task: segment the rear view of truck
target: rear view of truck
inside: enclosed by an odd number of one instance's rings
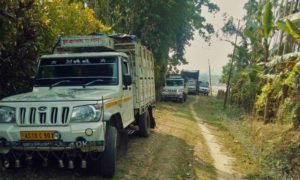
[[[184,78],[186,85],[188,89],[188,94],[194,94],[194,95],[198,94],[198,87],[199,89],[198,84],[199,74],[199,70],[182,70],[181,75]]]

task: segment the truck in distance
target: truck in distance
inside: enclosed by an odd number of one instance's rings
[[[164,87],[161,95],[161,99],[164,101],[171,100],[182,102],[182,103],[186,101],[187,97],[187,90],[183,78],[181,78],[181,75],[168,75],[167,80],[166,78],[166,83]]]
[[[202,94],[208,96],[209,94],[209,83],[206,81],[199,81],[199,94]]]
[[[188,90],[188,94],[194,94],[194,95],[198,94],[198,86],[199,72],[200,74],[199,70],[182,70],[181,73],[182,78],[184,79]]]
[[[154,61],[152,53],[132,36],[109,36],[101,34],[61,37],[54,54],[44,55],[40,59],[34,85],[32,92],[17,95],[5,98],[0,101],[0,154],[3,158],[1,163],[7,168],[14,166],[19,169],[23,160],[29,163],[35,158],[41,158],[42,166],[47,166],[48,158],[55,158],[58,166],[62,168],[67,165],[70,169],[74,168],[74,160],[79,161],[82,168],[92,168],[106,177],[111,177],[115,174],[117,148],[120,144],[126,143],[127,129],[134,128],[140,135],[147,138],[150,134],[150,128],[155,128],[155,121],[152,113],[152,109],[155,102]]]

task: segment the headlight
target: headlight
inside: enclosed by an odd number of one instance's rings
[[[71,121],[72,122],[92,122],[99,121],[100,119],[101,111],[101,107],[98,105],[86,105],[82,106],[74,107],[72,112]]]
[[[15,122],[15,108],[4,106],[0,106],[0,123],[11,123]]]

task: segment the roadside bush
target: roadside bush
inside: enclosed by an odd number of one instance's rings
[[[263,86],[261,94],[259,95],[255,104],[257,114],[264,117],[265,122],[272,121],[270,120],[275,120],[279,104],[280,104],[280,100],[282,97],[282,80],[278,78],[273,78],[275,79],[270,79],[268,80],[269,82]]]
[[[300,177],[300,135],[298,132],[294,131],[290,131],[285,134],[279,141],[273,144],[273,146],[272,151],[268,153],[265,158],[268,166],[274,171],[281,175],[283,179],[299,179]]]
[[[295,105],[296,105],[294,101],[293,101],[291,97],[289,97],[284,100],[283,104],[280,105],[277,112],[277,120],[281,123],[286,123],[290,124],[294,122],[295,116]]]

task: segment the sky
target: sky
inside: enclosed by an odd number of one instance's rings
[[[188,65],[183,65],[178,68],[181,70],[183,69],[188,70],[200,70],[200,74],[203,73],[208,74],[208,60],[210,61],[211,67],[211,73],[217,75],[222,75],[222,68],[229,60],[227,55],[233,52],[233,46],[228,42],[222,41],[214,36],[211,40],[211,46],[206,42],[199,36],[195,31],[194,40],[190,41],[191,45],[186,47],[186,52],[185,57],[189,63]],[[203,16],[206,18],[207,22],[211,23],[214,27],[216,32],[219,31],[220,36],[222,36],[220,29],[224,26],[223,14],[226,13],[230,16],[232,16],[236,19],[242,19],[245,13],[243,7],[247,0],[210,0],[219,6],[220,11],[214,15],[207,12],[203,12]],[[234,37],[231,37],[230,40],[234,42]]]

